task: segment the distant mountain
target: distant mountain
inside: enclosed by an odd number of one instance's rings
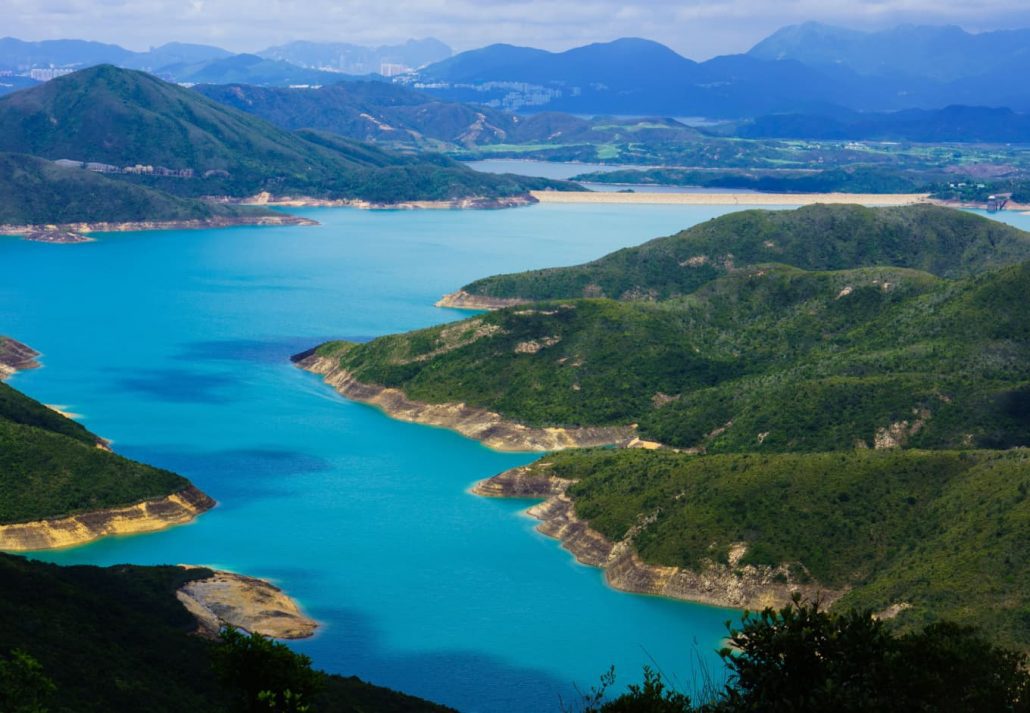
[[[503,143],[538,143],[559,140],[563,143],[612,141],[621,135],[631,135],[637,141],[689,141],[698,138],[698,131],[672,120],[652,119],[636,122],[612,119],[589,120],[565,114],[549,113],[521,116],[505,111],[442,100],[427,93],[390,83],[353,81],[339,83],[317,89],[293,89],[230,85],[200,85],[195,90],[214,100],[260,117],[288,130],[307,128],[330,132],[354,139],[403,146],[434,148],[472,147]]]
[[[175,82],[193,84],[209,84],[242,83],[260,86],[316,85],[339,82],[345,75],[304,68],[285,61],[267,59],[251,54],[241,54],[205,61],[165,65],[154,73]]]
[[[736,130],[736,135],[745,138],[785,138],[871,140],[898,140],[922,142],[1030,143],[1030,115],[1018,114],[1007,108],[950,106],[943,109],[930,111],[914,109],[896,112],[867,114],[845,111],[822,114],[788,114],[764,116],[742,125]]]
[[[217,103],[193,91],[160,80],[146,73],[103,65],[52,80],[40,86],[0,98],[0,151],[32,154],[43,158],[99,162],[119,168],[139,164],[194,172],[191,177],[125,176],[120,178],[158,186],[163,190],[190,196],[248,196],[265,190],[274,194],[363,199],[376,202],[461,199],[474,196],[492,198],[522,194],[529,188],[551,183],[480,174],[440,156],[399,155],[337,137],[330,140],[315,133],[289,133],[255,117]]]
[[[83,67],[103,63],[119,63],[130,60],[136,53],[116,45],[80,40],[51,40],[35,42],[29,42],[9,37],[0,38],[0,69],[20,70],[35,67]]]
[[[302,67],[358,75],[377,73],[385,73],[383,64],[416,69],[451,57],[452,49],[433,37],[419,40],[412,39],[400,45],[369,47],[339,42],[317,42],[297,41],[269,48],[257,53],[261,57],[289,62]]]
[[[135,54],[130,58],[119,63],[123,67],[159,73],[162,69],[171,65],[195,64],[223,59],[233,56],[231,52],[214,46],[173,42],[148,50],[150,51]]]
[[[918,102],[922,85],[918,80],[869,79],[844,68],[817,69],[792,60],[770,61],[744,55],[718,57],[702,63],[694,62],[657,43],[638,39],[625,39],[554,53],[500,44],[464,53],[420,71],[414,86],[451,100],[483,103],[495,107],[523,111],[546,110],[604,114],[735,117],[777,112],[812,110],[837,104],[859,108],[889,109]]]
[[[898,75],[927,78],[943,82],[998,73],[997,79],[1014,76],[1015,66],[1024,66],[1030,55],[1030,29],[1011,30],[971,34],[955,26],[928,26],[904,25],[877,32],[862,32],[813,22],[783,28],[759,43],[748,52],[749,56],[765,60],[794,60],[813,66],[839,65],[864,75]]]

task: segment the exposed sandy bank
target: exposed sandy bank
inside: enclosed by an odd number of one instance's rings
[[[264,580],[223,571],[215,571],[211,577],[187,583],[177,591],[176,597],[197,620],[200,633],[209,636],[216,636],[223,625],[227,625],[278,639],[299,639],[313,636],[318,623],[304,615],[295,601],[278,588]]]
[[[838,193],[804,194],[726,193],[648,193],[535,191],[531,193],[539,202],[555,204],[589,203],[668,205],[729,206],[799,206],[817,204],[856,204],[870,206],[896,206],[930,202],[927,194],[856,194]]]
[[[25,523],[0,525],[0,550],[21,551],[52,549],[81,545],[109,535],[131,535],[157,531],[192,521],[198,515],[212,508],[216,503],[193,485],[176,493],[126,506],[95,511],[67,517],[47,519]]]
[[[471,197],[450,200],[428,201],[375,202],[357,199],[324,199],[305,196],[274,196],[266,192],[242,200],[241,204],[250,205],[296,207],[350,207],[371,210],[451,210],[474,209],[497,209],[526,206],[536,203],[537,199],[528,194],[501,198]]]
[[[86,234],[102,232],[126,232],[160,230],[181,230],[204,229],[239,226],[317,225],[316,221],[296,216],[282,214],[276,215],[242,216],[176,221],[144,221],[73,223],[46,225],[0,225],[0,235],[15,235],[31,241],[63,244],[87,242],[93,241]]]
[[[337,360],[318,356],[312,352],[294,356],[295,363],[300,367],[323,376],[326,382],[342,395],[352,400],[376,406],[392,417],[399,420],[447,428],[479,441],[491,448],[501,451],[551,451],[569,448],[608,445],[623,445],[635,438],[636,426],[581,428],[535,428],[504,419],[500,414],[461,403],[430,404],[411,400],[401,390],[358,382],[349,371],[340,367]]]
[[[546,498],[543,502],[529,509],[526,513],[540,521],[537,531],[557,539],[579,562],[604,569],[607,583],[620,591],[660,596],[723,607],[756,609],[785,606],[795,591],[812,600],[818,599],[828,606],[845,592],[829,590],[818,585],[797,583],[788,566],[771,567],[739,564],[747,549],[744,543],[732,546],[728,564],[709,561],[699,571],[645,563],[638,557],[633,544],[634,538],[647,525],[646,521],[631,529],[622,540],[614,543],[577,517],[573,500],[565,492],[573,482],[555,477],[544,464],[532,464],[507,471],[475,485],[471,491],[480,496],[510,498]]]

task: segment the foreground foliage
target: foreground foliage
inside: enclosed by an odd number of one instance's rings
[[[197,623],[176,598],[174,591],[188,581],[209,576],[209,570],[172,567],[61,567],[0,554],[0,654],[10,662],[0,665],[0,683],[12,679],[38,697],[39,706],[24,711],[59,713],[222,713],[237,704],[243,710],[282,711],[302,709],[285,707],[285,689],[304,694],[301,701],[311,713],[338,713],[444,711],[448,709],[354,679],[312,672],[308,659],[266,639],[229,631],[220,643],[192,635]],[[255,674],[262,679],[255,696],[247,699]],[[299,683],[322,680],[325,684],[319,690]]]
[[[729,671],[729,682],[724,690],[695,705],[689,698],[669,687],[662,677],[646,669],[643,684],[630,686],[629,691],[610,701],[596,694],[587,697],[584,713],[818,713],[829,711],[853,713],[932,711],[940,713],[996,713],[1024,711],[1030,706],[1030,675],[1026,671],[1027,656],[991,644],[973,629],[943,622],[898,637],[868,612],[829,615],[817,605],[796,601],[781,610],[746,614],[740,627],[730,631],[727,648],[720,652]],[[602,679],[602,695],[614,680],[609,677]]]

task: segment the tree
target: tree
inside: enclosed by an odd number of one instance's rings
[[[0,713],[47,713],[46,702],[56,689],[55,683],[44,673],[42,665],[34,658],[20,649],[14,649],[8,659],[0,659]]]
[[[230,626],[222,630],[219,643],[215,646],[213,660],[216,673],[223,685],[232,692],[236,709],[242,713],[310,713],[311,701],[324,685],[324,674],[311,668],[311,661],[308,656],[295,653],[285,645],[256,633],[248,634]]]

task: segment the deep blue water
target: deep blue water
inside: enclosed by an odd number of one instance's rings
[[[288,362],[289,355],[331,337],[366,338],[455,319],[462,313],[431,306],[440,295],[485,274],[583,261],[726,212],[722,207],[546,206],[495,212],[366,212],[345,209],[301,210],[323,226],[103,235],[98,242],[60,247],[0,237],[0,330],[43,351],[45,368],[17,375],[12,384],[46,403],[65,406],[124,455],[182,472],[221,504],[191,525],[39,556],[60,563],[196,563],[274,579],[324,625],[315,638],[295,644],[324,669],[361,677],[472,711],[550,711],[577,686],[586,690],[613,663],[624,683],[638,678],[642,664],[654,662],[689,690],[700,660],[717,670],[716,648],[734,612],[611,591],[599,571],[579,565],[553,541],[536,534],[521,502],[484,500],[465,493],[472,482],[533,459],[533,455],[499,454],[447,431],[393,421],[372,408],[349,402]]]

